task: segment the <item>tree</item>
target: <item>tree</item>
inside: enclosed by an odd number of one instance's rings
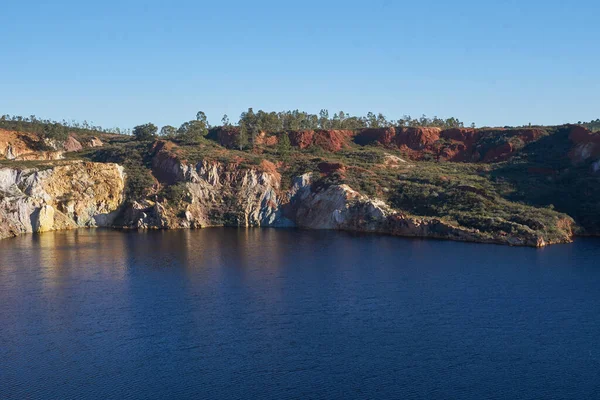
[[[43,130],[43,136],[48,139],[60,141],[65,141],[68,137],[68,132],[67,128],[60,124],[56,123],[50,124],[45,124]]]
[[[250,138],[251,138],[251,144],[254,145],[254,140],[259,131],[258,122],[258,118],[251,107],[247,112],[243,112],[240,116],[239,124],[240,130],[240,134],[238,139],[240,150],[247,146]]]
[[[157,126],[151,123],[147,123],[147,124],[135,126],[133,130],[133,134],[136,140],[141,141],[145,141],[154,139],[156,135],[158,130]]]
[[[165,125],[167,126],[163,126],[160,131],[160,136],[167,138],[174,138],[177,134],[177,128],[174,127],[169,125]]]
[[[187,143],[194,144],[199,142],[201,138],[208,134],[208,129],[206,121],[200,120],[194,120],[183,123],[177,131],[177,137]]]
[[[235,137],[236,145],[240,151],[247,147],[248,143],[248,133],[247,129],[245,125],[240,125],[239,130],[239,132],[236,138]]]
[[[277,150],[278,153],[284,161],[288,161],[290,153],[292,148],[288,134],[285,131],[284,133],[280,135]]]
[[[318,122],[320,128],[323,129],[330,129],[330,123],[329,114],[328,110],[324,109],[321,109],[319,113],[319,117]]]
[[[225,113],[221,121],[223,126],[225,127],[229,127],[230,126],[230,122],[228,117]]]
[[[196,115],[196,120],[204,123],[204,125],[208,128],[209,126],[206,115],[203,111],[198,111]]]
[[[388,127],[390,124],[382,113],[378,113],[376,120],[377,122],[377,126],[381,128],[382,127]]]

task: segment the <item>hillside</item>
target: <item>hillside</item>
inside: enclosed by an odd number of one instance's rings
[[[23,126],[20,131],[0,129],[0,199],[0,236],[11,236],[19,233],[85,226],[106,226],[126,228],[198,228],[212,226],[271,226],[334,229],[516,245],[539,246],[570,241],[575,234],[597,235],[600,231],[600,135],[578,125],[517,128],[465,128],[455,120],[445,127],[392,125],[386,121],[386,126],[330,129],[260,129],[245,124],[243,117],[237,126],[228,125],[212,128],[192,121],[185,130],[164,130],[163,137],[155,138],[156,130],[134,136],[90,129],[83,131],[65,127],[62,137],[52,138]],[[123,167],[124,175],[114,170]]]

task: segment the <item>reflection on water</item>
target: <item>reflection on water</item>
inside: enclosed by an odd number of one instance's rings
[[[203,230],[132,232],[93,230],[47,233],[0,241],[0,399],[127,398],[487,398],[598,398],[600,394],[599,318],[600,302],[600,242],[582,239],[574,244],[540,250],[329,232],[264,229],[214,229]]]

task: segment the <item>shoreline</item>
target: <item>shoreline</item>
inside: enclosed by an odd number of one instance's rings
[[[570,242],[547,243],[543,246],[536,246],[524,244],[513,244],[503,241],[491,239],[487,241],[469,240],[458,238],[435,236],[403,235],[386,232],[365,231],[345,229],[315,229],[303,227],[291,226],[242,226],[220,225],[211,225],[197,228],[175,227],[168,228],[154,227],[142,228],[122,226],[101,226],[79,227],[64,229],[50,230],[42,232],[24,232],[13,236],[0,237],[0,241],[29,236],[37,236],[49,233],[81,231],[84,230],[117,231],[127,233],[138,233],[161,232],[175,231],[179,232],[186,231],[197,231],[207,229],[216,229],[255,230],[259,229],[291,231],[341,232],[355,236],[372,236],[393,237],[407,239],[416,239],[426,241],[432,240],[437,241],[492,245],[520,248],[527,248],[542,249],[550,246],[571,244],[579,238],[600,239],[600,235],[594,234],[574,234]]]

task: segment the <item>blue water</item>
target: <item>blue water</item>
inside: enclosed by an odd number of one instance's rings
[[[0,241],[0,399],[374,399],[600,399],[600,240],[580,239],[573,244],[533,249],[328,232],[262,229],[246,230],[216,229],[143,233],[100,230],[84,230],[33,235]]]

